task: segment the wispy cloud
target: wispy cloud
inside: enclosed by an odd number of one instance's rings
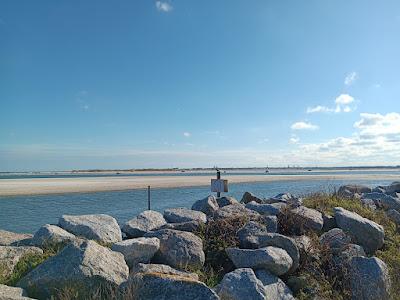
[[[165,12],[169,12],[173,10],[172,4],[171,6],[169,3],[160,1],[156,1],[156,7],[158,11]]]
[[[345,85],[348,86],[352,85],[358,78],[358,76],[357,72],[353,71],[346,75],[344,82]]]
[[[300,139],[300,138],[295,135],[292,135],[290,139],[289,140],[289,141],[291,144],[295,144],[299,143]]]
[[[320,128],[318,126],[313,124],[309,122],[299,121],[301,122],[297,122],[291,125],[291,129],[294,130],[316,130]]]
[[[355,100],[354,97],[353,97],[348,94],[340,94],[335,100],[335,106],[333,107],[329,107],[321,105],[314,106],[310,107],[307,107],[306,111],[308,114],[315,113],[337,113],[344,112],[346,113],[354,111],[357,108],[354,104]]]
[[[183,136],[187,138],[191,137],[191,133],[187,132],[183,132]]]

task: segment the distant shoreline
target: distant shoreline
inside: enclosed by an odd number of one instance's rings
[[[0,196],[12,196],[35,195],[77,193],[81,193],[145,189],[149,185],[153,188],[170,188],[204,186],[209,186],[211,177],[207,175],[179,176],[117,176],[65,178],[33,178],[11,179],[4,179],[0,180]],[[223,179],[228,179],[229,183],[264,182],[303,180],[378,180],[387,180],[398,181],[400,176],[396,174],[345,174],[291,175],[276,175],[270,174],[266,176],[254,175],[223,175]]]

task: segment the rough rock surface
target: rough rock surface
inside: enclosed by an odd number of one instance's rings
[[[0,299],[3,300],[27,300],[32,298],[28,298],[27,295],[26,291],[21,288],[17,287],[11,287],[6,285],[0,284]]]
[[[355,195],[356,194],[360,195],[364,193],[369,193],[371,192],[371,188],[361,185],[345,185],[340,187],[337,193],[340,197],[351,198],[353,198]]]
[[[130,238],[134,238],[143,236],[147,232],[158,229],[167,223],[162,214],[158,212],[150,210],[148,210],[141,213],[137,216],[129,221],[123,226],[122,231]]]
[[[154,259],[156,262],[169,265],[175,268],[183,269],[188,267],[195,270],[201,268],[205,261],[205,255],[203,251],[203,244],[201,239],[195,235],[189,232],[165,229],[147,233],[144,237],[157,237],[160,241],[160,250],[155,254]]]
[[[216,199],[217,202],[220,208],[221,208],[228,205],[235,204],[239,204],[239,201],[234,198],[235,197],[226,196],[225,197],[221,197]]]
[[[258,241],[254,237],[264,233],[268,233],[266,226],[257,222],[253,221],[250,221],[247,223],[241,228],[237,231],[237,235],[239,239],[240,245],[243,248],[258,248]]]
[[[282,202],[294,208],[295,207],[301,206],[303,203],[303,199],[298,197],[296,197],[290,193],[281,193],[267,200],[269,202],[267,203]]]
[[[275,204],[277,204],[278,203],[272,204],[260,204],[254,201],[248,203],[244,206],[248,209],[250,209],[257,212],[262,215],[275,215],[275,216],[279,214],[281,209],[282,208]]]
[[[396,181],[396,182],[391,183],[389,186],[385,187],[385,190],[387,194],[391,194],[400,193],[400,182]]]
[[[168,223],[160,227],[160,229],[167,229],[178,230],[182,231],[193,232],[199,229],[200,225],[200,223],[196,221],[189,221],[191,222],[175,223]]]
[[[352,299],[374,300],[379,299],[385,300],[390,298],[389,294],[390,290],[390,280],[386,264],[378,258],[374,257],[369,258],[365,257],[352,257],[350,264],[350,278],[352,294]]]
[[[28,255],[39,255],[43,254],[42,249],[36,247],[26,246],[0,246],[0,267],[1,265],[0,273],[0,277],[7,277],[12,274],[13,271],[18,262],[23,258]]]
[[[206,214],[200,211],[192,210],[184,208],[174,208],[170,209],[166,209],[164,212],[164,217],[167,222],[172,223],[179,223],[196,221],[201,223],[205,223],[207,222],[207,218]]]
[[[62,216],[59,220],[59,226],[67,231],[76,235],[77,236],[99,241],[106,243],[113,243],[117,242],[122,241],[122,234],[119,226],[116,220],[112,217],[107,215],[101,214],[95,215],[77,215],[79,216],[66,215]]]
[[[77,240],[66,246],[61,252],[47,260],[33,270],[20,280],[18,286],[24,288],[29,292],[34,292],[38,298],[49,298],[54,295],[55,291],[71,284],[76,284],[83,287],[88,291],[97,285],[106,283],[112,285],[117,286],[128,279],[129,271],[122,254],[111,250],[98,244],[94,241],[88,240]]]
[[[341,249],[350,243],[351,243],[351,239],[350,238],[342,229],[338,228],[335,228],[321,235],[320,239],[321,245],[325,245],[334,250],[335,249]]]
[[[119,242],[112,245],[111,250],[122,253],[124,256],[125,260],[129,267],[133,267],[135,265],[139,263],[148,263],[154,255],[160,248],[160,241],[156,238],[151,238],[139,237],[141,238],[130,239]]]
[[[383,246],[384,240],[384,230],[382,226],[353,212],[351,212],[340,207],[334,208],[335,214],[335,218],[338,226],[344,231],[351,236],[353,241],[362,246],[366,252],[370,254],[375,252],[375,251]]]
[[[259,232],[254,234],[250,234],[246,236],[243,233],[240,240],[240,246],[243,248],[261,248],[271,246],[284,249],[288,253],[292,260],[292,264],[290,268],[289,272],[292,272],[297,269],[299,265],[300,255],[299,250],[297,246],[295,241],[289,237],[276,233]]]
[[[264,286],[266,298],[276,300],[294,300],[294,298],[291,291],[285,283],[281,279],[267,271],[261,269],[255,271],[256,277],[261,281]]]
[[[262,216],[260,220],[260,224],[261,223],[266,226],[267,232],[273,233],[277,232],[278,228],[278,220],[276,216]]]
[[[74,235],[59,227],[55,225],[46,224],[39,229],[34,235],[31,241],[31,244],[39,247],[48,246],[60,243],[66,243],[72,241],[76,238]]]
[[[32,234],[25,234],[10,232],[11,231],[0,230],[0,246],[13,246],[28,245],[32,236]]]
[[[236,268],[243,268],[264,269],[278,276],[287,273],[291,267],[293,262],[291,258],[288,253],[284,250],[280,248],[274,247],[264,247],[266,248],[254,249],[250,249],[228,248],[226,250],[227,255],[232,261]]]
[[[400,212],[396,210],[392,209],[391,209],[386,212],[386,213],[389,218],[395,223],[400,226]]]
[[[218,300],[219,299],[215,292],[205,285],[204,283],[176,275],[172,275],[157,273],[138,273],[121,286],[121,290],[122,294],[126,293],[131,299],[146,300]]]
[[[176,275],[181,277],[185,277],[189,279],[196,280],[196,282],[199,278],[199,276],[195,273],[188,272],[184,271],[180,271],[173,268],[167,265],[159,264],[144,264],[140,263],[132,269],[131,273],[157,273],[171,275]]]
[[[292,213],[296,216],[296,220],[297,224],[295,226],[309,230],[313,230],[318,231],[322,230],[323,224],[323,218],[321,213],[316,210],[312,209],[302,206],[296,208],[291,210]]]
[[[256,276],[254,272],[251,268],[240,268],[229,273],[225,274],[220,284],[216,287],[216,291],[221,300],[241,300],[245,299],[260,300],[265,300],[265,291],[264,286],[260,280]]]
[[[219,208],[219,206],[215,197],[211,195],[201,200],[196,201],[192,206],[192,210],[199,211],[204,213],[209,216],[214,214]]]
[[[379,207],[383,207],[385,210],[394,209],[400,211],[400,200],[399,198],[384,194],[375,192],[373,193],[364,194],[363,199],[370,199],[374,201],[375,205]]]
[[[251,219],[258,219],[260,218],[260,214],[252,210],[245,208],[245,206],[241,204],[231,204],[233,205],[228,205],[221,208],[215,213],[214,218],[218,219],[225,218],[241,217],[245,216],[250,218]]]
[[[260,198],[254,195],[253,193],[249,192],[245,192],[240,202],[244,204],[245,204],[249,203],[253,201],[257,203],[263,203],[263,200]]]

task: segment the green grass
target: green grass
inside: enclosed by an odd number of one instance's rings
[[[400,300],[400,232],[395,223],[394,223],[386,216],[384,212],[380,210],[374,211],[362,205],[359,201],[339,198],[334,195],[322,194],[316,194],[306,198],[304,202],[305,206],[316,209],[327,214],[333,215],[333,207],[341,207],[350,211],[352,211],[383,226],[385,231],[385,239],[383,248],[377,251],[375,255],[386,263],[388,267],[392,283],[391,286],[391,295],[393,299]]]

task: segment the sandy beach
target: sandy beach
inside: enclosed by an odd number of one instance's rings
[[[141,176],[97,177],[59,178],[40,178],[18,179],[4,179],[0,180],[0,196],[34,195],[47,194],[111,191],[141,189],[145,189],[149,185],[153,188],[168,188],[198,186],[208,186],[212,177],[198,175],[200,176]],[[231,175],[223,176],[224,179],[228,179],[229,183],[260,182],[284,181],[303,180],[320,180],[318,179],[331,180],[398,180],[400,176],[391,174],[325,174],[317,175]]]

